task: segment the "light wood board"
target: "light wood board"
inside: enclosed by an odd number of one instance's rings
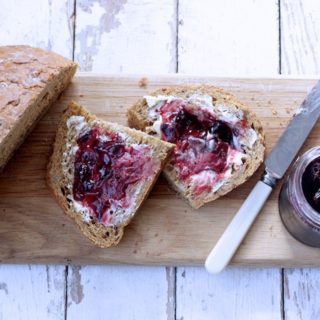
[[[94,246],[83,236],[73,222],[64,215],[47,189],[45,182],[45,171],[59,117],[67,102],[74,99],[102,118],[126,124],[125,110],[139,97],[157,87],[187,83],[211,83],[227,89],[248,105],[259,115],[266,132],[267,152],[271,148],[307,92],[315,84],[315,79],[241,79],[186,76],[177,75],[167,76],[151,76],[145,78],[146,87],[141,86],[141,76],[100,76],[79,74],[65,93],[38,125],[10,162],[0,177],[0,258],[1,262],[62,263],[84,263],[88,264],[119,263],[174,265],[187,265],[202,264],[210,250],[221,234],[261,174],[262,168],[246,183],[226,196],[197,210],[193,210],[172,191],[162,176],[141,209],[130,225],[126,229],[125,236],[116,248],[101,249]],[[280,221],[277,202],[279,189],[278,187],[271,196],[232,262],[239,265],[270,266],[278,265],[282,266],[319,265],[320,250],[307,247],[297,242],[286,232]],[[304,146],[305,150],[317,144],[320,131],[318,124]]]

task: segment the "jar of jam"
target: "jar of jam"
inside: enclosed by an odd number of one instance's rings
[[[290,174],[284,183],[281,190],[279,198],[279,209],[281,218],[286,228],[292,236],[304,244],[315,247],[320,247],[320,147],[315,147],[303,154],[295,163]]]

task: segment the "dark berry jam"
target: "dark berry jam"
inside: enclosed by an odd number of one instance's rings
[[[77,141],[78,149],[75,156],[74,171],[73,196],[76,201],[80,201],[86,208],[89,208],[90,214],[95,221],[106,224],[111,223],[114,208],[127,208],[131,205],[129,187],[143,179],[147,179],[153,174],[155,167],[155,162],[151,155],[151,148],[146,145],[126,145],[121,137],[117,134],[113,132],[107,132],[96,127],[80,136]]]
[[[310,163],[306,168],[302,176],[302,189],[305,196],[308,202],[314,210],[315,210],[320,213],[320,158],[317,158],[311,162]]]
[[[177,99],[162,105],[159,110],[162,119],[161,130],[161,138],[166,141],[177,144],[175,150],[171,163],[178,169],[180,179],[184,180],[188,178],[192,175],[197,174],[205,170],[211,170],[218,174],[223,173],[226,169],[229,149],[235,149],[234,140],[239,134],[239,129],[235,127],[233,128],[227,123],[218,119],[210,112],[202,108],[190,104],[182,100]]]

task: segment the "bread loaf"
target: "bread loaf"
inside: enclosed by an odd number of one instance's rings
[[[76,64],[69,60],[57,54],[40,49],[22,45],[20,46],[8,46],[0,47],[0,170],[3,168],[13,153],[23,141],[36,123],[48,109],[70,82],[76,70]]]

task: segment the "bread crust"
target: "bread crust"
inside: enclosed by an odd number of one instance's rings
[[[179,180],[177,172],[169,163],[165,166],[163,172],[169,183],[193,208],[199,208],[205,204],[214,200],[226,194],[249,179],[258,168],[263,161],[265,149],[265,142],[263,130],[261,123],[254,112],[251,111],[249,107],[238,101],[232,94],[228,93],[221,89],[211,85],[203,84],[198,85],[185,85],[161,88],[148,94],[151,96],[163,95],[168,97],[170,95],[185,98],[193,92],[199,92],[210,95],[216,104],[228,104],[229,108],[241,109],[247,119],[248,127],[251,126],[257,132],[257,139],[251,151],[247,149],[246,151],[250,156],[250,162],[245,164],[243,169],[234,171],[230,179],[219,189],[215,192],[204,192],[200,197],[194,198],[191,191],[182,181]],[[147,104],[144,98],[138,100],[135,104],[128,109],[127,116],[129,126],[149,133],[153,122],[148,116]]]
[[[28,46],[6,46],[0,48],[0,170],[3,168],[9,159],[38,121],[44,114],[67,86],[71,80],[76,71],[77,65],[73,62],[55,53]]]
[[[52,156],[48,164],[47,175],[47,184],[65,213],[76,222],[82,233],[94,243],[100,247],[105,248],[118,244],[122,237],[124,232],[124,227],[128,225],[148,195],[174,147],[174,145],[159,140],[139,131],[116,124],[101,120],[74,102],[71,102],[63,114],[58,128]],[[160,161],[160,166],[152,180],[144,182],[132,213],[129,217],[117,225],[106,226],[102,224],[96,223],[92,220],[86,222],[82,219],[81,215],[74,211],[72,206],[68,203],[65,185],[71,181],[66,181],[62,168],[62,156],[66,146],[68,129],[66,123],[68,118],[73,115],[83,116],[89,124],[99,120],[99,126],[114,132],[122,132],[128,135],[135,143],[142,144],[148,144],[154,152],[154,154]]]

